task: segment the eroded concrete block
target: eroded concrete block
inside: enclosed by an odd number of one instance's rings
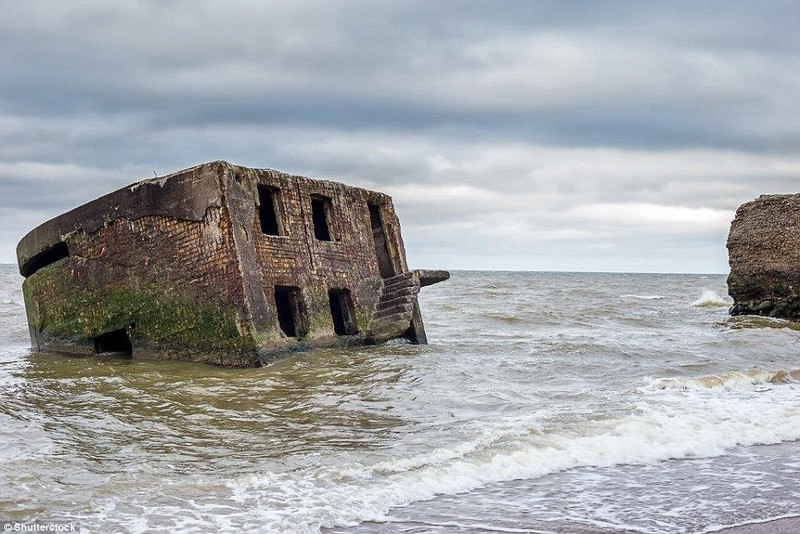
[[[735,301],[730,311],[731,315],[752,314],[784,318],[796,321],[800,320],[800,194],[787,195],[764,195],[739,207],[731,227],[727,243],[731,271],[728,280],[729,293]]]

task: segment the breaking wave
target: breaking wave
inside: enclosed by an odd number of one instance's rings
[[[775,385],[791,383],[800,381],[800,369],[769,371],[754,368],[744,371],[734,371],[692,378],[673,378],[653,379],[648,386],[655,389],[712,389],[716,388],[728,390],[746,388],[753,386],[770,384]]]
[[[662,295],[643,295],[627,294],[625,295],[621,295],[621,298],[626,298],[642,300],[660,300],[668,298]]]
[[[364,521],[383,521],[390,508],[433,498],[439,495],[472,491],[490,483],[533,478],[577,467],[652,463],[671,459],[720,456],[733,447],[769,444],[800,439],[800,412],[796,408],[800,370],[764,371],[755,369],[694,378],[651,379],[639,388],[640,400],[632,413],[614,420],[587,421],[582,430],[550,432],[537,426],[536,419],[496,421],[479,434],[457,446],[439,448],[423,454],[400,456],[391,461],[371,465],[358,463],[299,476],[273,473],[252,474],[228,483],[234,500],[252,510],[258,510],[262,520],[279,530],[300,525],[312,533],[322,527],[351,525]],[[336,500],[318,492],[336,485]],[[302,519],[297,516],[297,509],[304,510]]]
[[[720,296],[716,291],[706,290],[702,294],[698,299],[691,303],[693,307],[727,307],[731,305],[731,302],[724,297]]]

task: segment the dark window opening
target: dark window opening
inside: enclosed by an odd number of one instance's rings
[[[259,217],[261,230],[264,234],[271,235],[282,235],[278,215],[278,207],[277,203],[279,192],[275,189],[266,186],[258,185],[259,207]]]
[[[289,337],[302,337],[306,335],[308,330],[305,311],[299,288],[283,286],[276,286],[274,295],[279,325],[284,334]]]
[[[358,329],[355,317],[355,312],[351,296],[350,291],[346,289],[330,289],[329,294],[330,309],[336,335],[354,335],[358,333]]]
[[[69,257],[68,245],[64,242],[59,242],[35,255],[26,262],[21,270],[21,274],[27,278],[39,270],[52,264],[64,258]]]
[[[314,232],[316,239],[324,241],[332,241],[332,236],[330,229],[330,222],[331,200],[325,197],[311,197],[312,212],[312,216],[314,228]]]
[[[112,353],[128,355],[132,355],[132,344],[126,328],[108,332],[94,338],[94,349],[96,354],[105,354]]]
[[[380,212],[380,207],[375,204],[369,204],[370,220],[373,238],[380,274],[383,279],[390,278],[396,274],[389,250],[385,232]]]

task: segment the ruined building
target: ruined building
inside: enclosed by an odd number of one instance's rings
[[[268,362],[278,354],[299,349],[382,342],[394,338],[405,338],[414,344],[427,342],[417,298],[420,287],[448,279],[447,271],[408,270],[398,220],[390,197],[378,192],[261,169],[251,169],[220,161],[200,165],[165,177],[143,181],[104,196],[42,224],[21,239],[17,251],[33,348],[73,354],[123,353],[135,358],[191,360],[231,366],[253,366]]]
[[[729,293],[735,302],[729,312],[733,315],[747,314],[768,316],[800,321],[800,194],[785,195],[764,195],[739,207],[731,226],[727,244],[729,253],[730,273],[728,280]]]

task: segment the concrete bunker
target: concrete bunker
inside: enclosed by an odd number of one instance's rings
[[[417,296],[421,287],[448,279],[447,271],[408,269],[399,223],[390,197],[379,192],[263,169],[251,169],[220,161],[200,165],[160,178],[141,181],[94,200],[42,224],[25,236],[16,248],[20,272],[27,278],[23,285],[32,344],[36,350],[85,355],[114,352],[140,359],[179,359],[233,366],[255,366],[267,363],[283,353],[314,347],[378,343],[400,337],[414,343],[427,342]]]

